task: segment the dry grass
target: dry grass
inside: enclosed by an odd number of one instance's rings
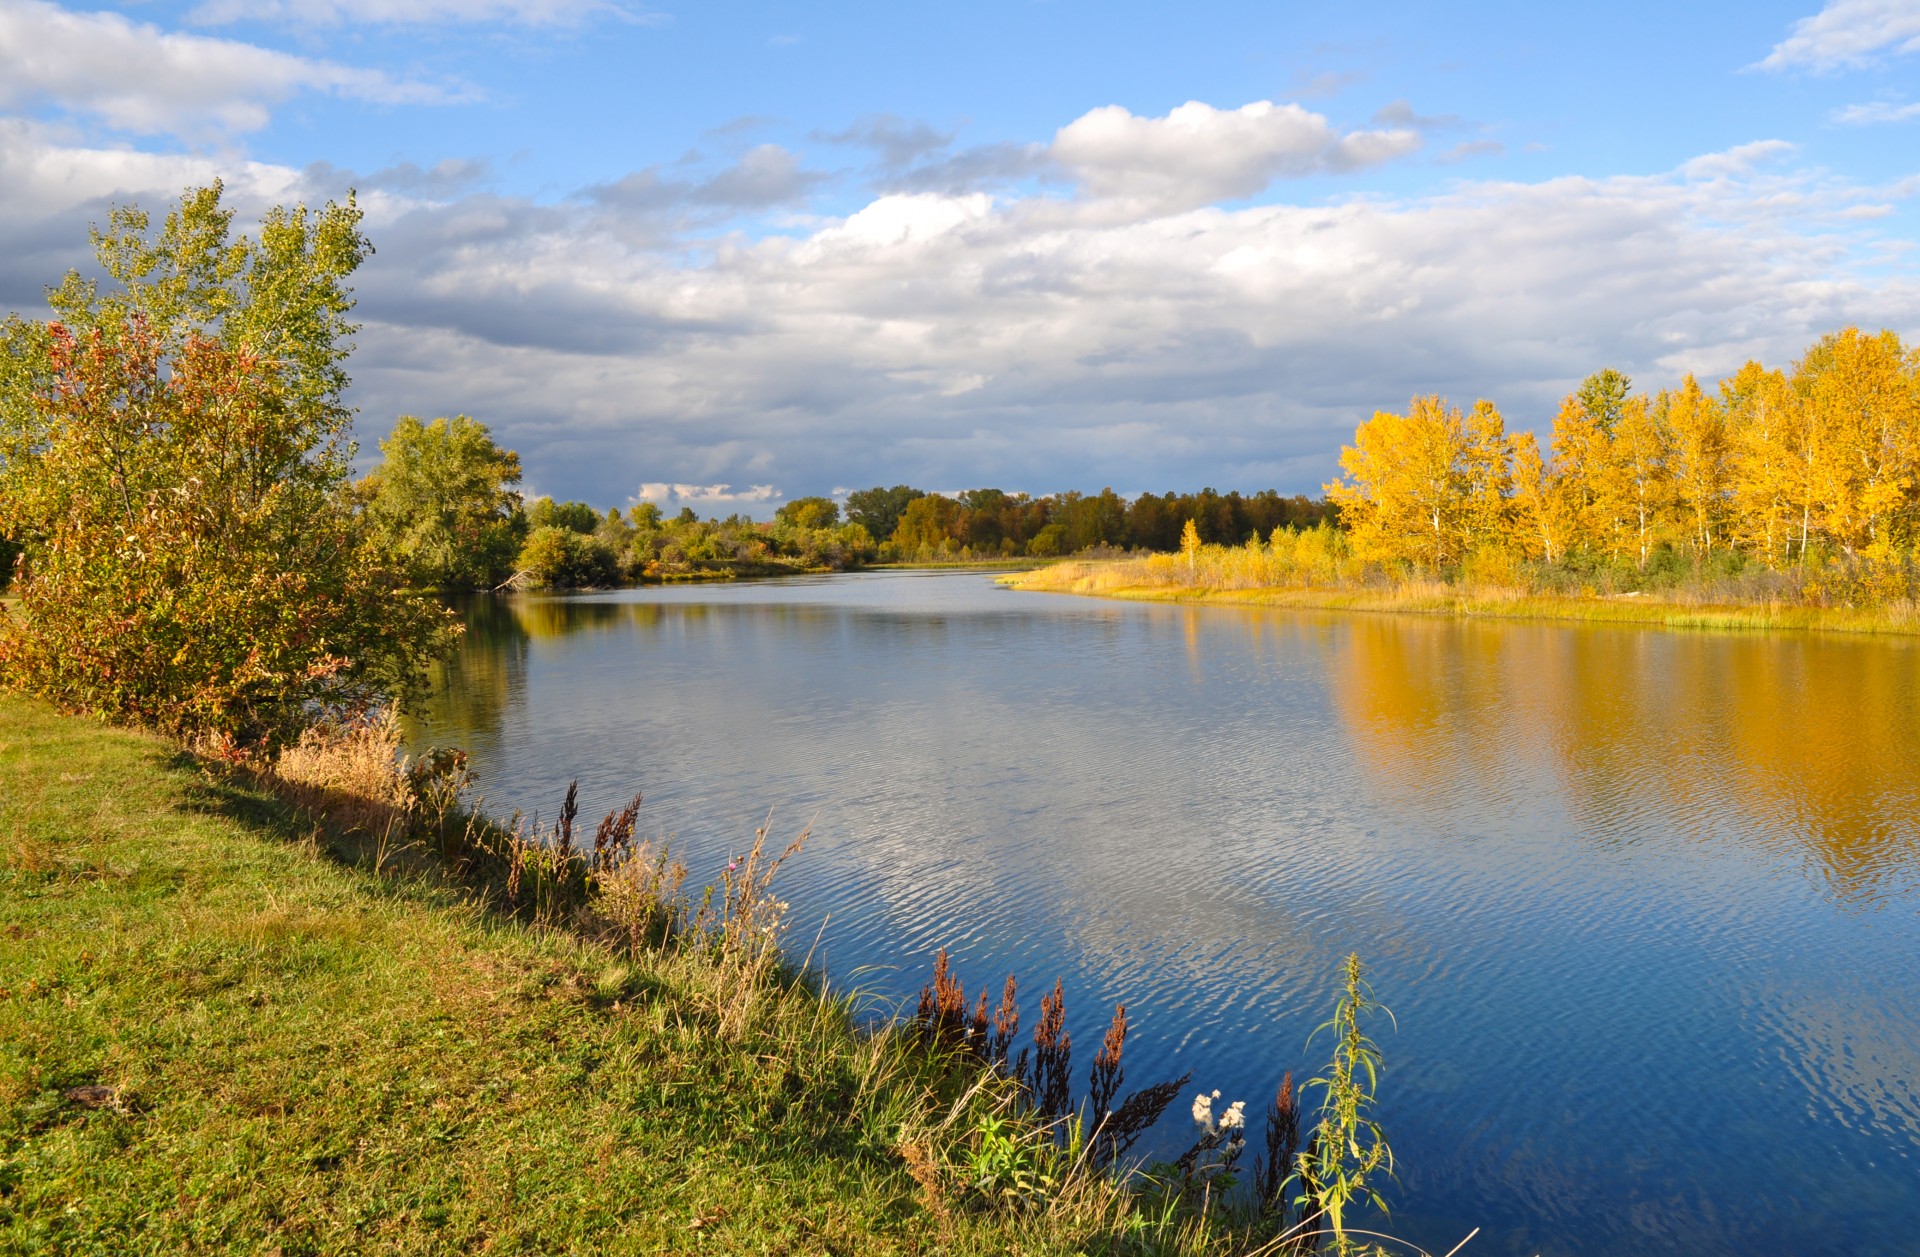
[[[1806,630],[1902,634],[1920,632],[1920,604],[1902,594],[1868,605],[1824,604],[1853,590],[1834,591],[1796,573],[1753,573],[1739,579],[1715,579],[1654,589],[1622,588],[1627,575],[1601,575],[1588,584],[1546,588],[1533,570],[1509,560],[1489,559],[1468,563],[1453,581],[1422,575],[1392,577],[1356,564],[1324,537],[1295,551],[1293,540],[1277,547],[1201,547],[1193,556],[1162,554],[1104,562],[1070,561],[1002,579],[1011,588],[1145,601],[1196,602],[1307,609],[1579,621],[1730,630]],[[1311,539],[1320,529],[1292,536]]]

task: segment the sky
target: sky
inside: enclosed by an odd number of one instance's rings
[[[90,262],[86,228],[119,202],[160,211],[186,187],[220,177],[244,222],[273,205],[358,195],[377,254],[354,277],[361,326],[350,368],[364,463],[398,415],[473,415],[522,456],[529,493],[765,516],[784,499],[901,482],[931,489],[1320,492],[1356,422],[1422,394],[1496,401],[1512,429],[1546,430],[1561,396],[1606,364],[1650,390],[1728,373],[1750,358],[1786,367],[1818,336],[1850,324],[1920,339],[1920,0],[1750,0],[1738,4],[1128,3],[979,0],[965,6],[578,0],[139,0],[106,7],[0,0],[0,308],[44,318],[43,286]]]

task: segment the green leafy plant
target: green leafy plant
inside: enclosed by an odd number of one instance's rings
[[[1008,1116],[988,1112],[977,1119],[969,1137],[966,1174],[974,1191],[1001,1203],[1025,1205],[1041,1201],[1058,1185],[1053,1164],[1057,1158],[1057,1148],[1047,1130],[1025,1128]]]
[[[1362,1020],[1375,1012],[1392,1014],[1375,1001],[1356,952],[1346,957],[1342,988],[1333,1017],[1316,1029],[1313,1038],[1327,1031],[1334,1039],[1333,1054],[1325,1073],[1307,1083],[1320,1091],[1319,1120],[1308,1149],[1298,1156],[1298,1175],[1310,1204],[1323,1213],[1333,1234],[1335,1251],[1343,1256],[1360,1251],[1347,1226],[1347,1211],[1358,1202],[1387,1210],[1377,1186],[1381,1177],[1393,1175],[1393,1154],[1383,1130],[1369,1114],[1374,1106],[1382,1057],[1377,1045],[1361,1029]]]

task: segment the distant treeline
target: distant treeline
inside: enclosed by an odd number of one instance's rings
[[[1249,496],[1205,490],[1125,499],[1109,488],[1095,495],[1072,492],[1040,497],[986,488],[945,496],[902,485],[855,491],[843,504],[817,495],[788,502],[767,522],[746,517],[702,518],[690,507],[668,516],[654,503],[602,510],[583,502],[521,499],[519,456],[496,445],[485,425],[461,415],[427,422],[404,416],[384,442],[382,464],[354,488],[360,512],[386,546],[408,564],[418,585],[444,589],[491,589],[510,583],[556,588],[576,588],[703,576],[845,569],[875,562],[930,562],[1073,554],[1093,550],[1173,550],[1190,520],[1204,539],[1232,543],[1279,529],[1312,527],[1334,513],[1329,503],[1267,491]]]

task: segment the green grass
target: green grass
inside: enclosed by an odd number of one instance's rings
[[[793,986],[778,1017],[730,1042],[718,1033],[694,963],[685,958],[625,959],[570,936],[490,915],[459,887],[425,873],[377,876],[351,842],[319,832],[266,793],[210,775],[167,743],[0,696],[0,1221],[0,1252],[661,1252],[858,1253],[1106,1249],[1089,1230],[961,1212],[935,1226],[896,1150],[902,1124],[925,1095],[898,1050],[852,1031],[846,1007]],[[84,1087],[111,1088],[105,1103],[86,1105]]]

